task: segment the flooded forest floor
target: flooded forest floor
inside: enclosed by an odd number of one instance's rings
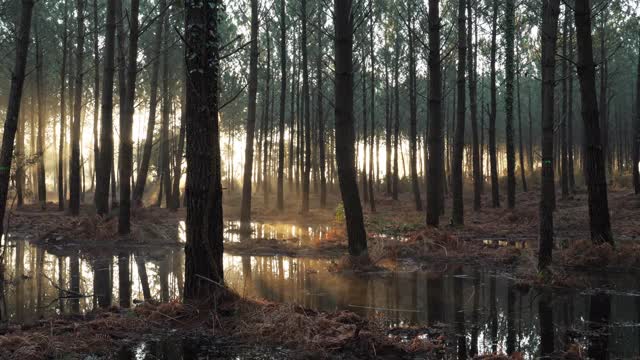
[[[517,193],[516,209],[490,208],[490,194],[483,195],[483,210],[474,213],[470,197],[465,201],[465,227],[448,226],[450,209],[446,207],[439,229],[425,227],[425,213],[416,211],[412,196],[405,192],[398,201],[377,193],[375,213],[363,203],[371,264],[354,266],[348,259],[342,207],[332,194],[325,209],[317,209],[318,197],[312,196],[310,213],[299,213],[299,197],[294,192],[286,197],[285,212],[277,212],[273,194],[267,203],[261,193],[254,195],[251,234],[239,231],[240,191],[225,193],[225,268],[239,264],[241,281],[224,272],[231,289],[213,308],[180,303],[181,271],[172,271],[176,293],[162,288],[162,254],[180,254],[185,241],[184,230],[185,209],[173,211],[156,207],[137,209],[132,215],[133,233],[125,239],[117,236],[117,211],[104,219],[95,215],[92,205],[83,206],[81,216],[72,218],[49,202],[44,210],[34,203],[10,211],[7,247],[16,247],[4,261],[17,264],[5,272],[5,291],[16,291],[20,278],[37,276],[19,268],[17,255],[22,241],[58,259],[58,280],[51,274],[42,281],[50,283],[51,303],[37,297],[36,316],[20,318],[5,307],[4,325],[0,330],[0,358],[41,359],[71,354],[70,358],[91,354],[106,358],[131,359],[177,351],[170,359],[205,355],[217,358],[287,358],[291,357],[360,358],[428,358],[460,346],[455,334],[445,330],[445,323],[459,324],[458,318],[437,320],[437,314],[430,314],[426,321],[411,317],[388,320],[399,312],[418,312],[420,299],[414,290],[417,303],[401,306],[402,300],[375,306],[376,300],[346,299],[325,303],[308,302],[308,292],[298,299],[264,287],[283,286],[269,277],[256,280],[256,271],[264,266],[284,279],[297,272],[302,280],[340,275],[363,283],[408,274],[425,274],[427,283],[435,276],[450,275],[452,292],[460,285],[467,303],[475,295],[480,277],[495,285],[496,273],[510,289],[526,292],[531,288],[558,291],[588,291],[595,288],[636,294],[640,289],[622,286],[614,273],[636,277],[640,268],[640,199],[627,188],[609,192],[611,219],[617,247],[589,243],[587,195],[583,191],[563,200],[558,193],[554,220],[556,244],[551,279],[541,280],[536,271],[539,190]],[[93,296],[88,281],[80,295],[71,292],[62,274],[65,260],[77,255],[96,271],[97,259],[112,258],[124,253],[135,256],[140,271],[138,258],[146,259],[148,265],[158,263],[159,297],[133,295],[134,308],[128,309],[113,306],[95,310],[97,274],[92,280]],[[505,353],[507,348],[495,345],[469,351],[471,356]],[[560,354],[579,352],[579,340],[564,342]],[[359,291],[355,282],[343,292]],[[54,311],[37,311],[59,303]],[[466,276],[474,284],[459,285]],[[272,271],[268,261],[275,261],[277,269]],[[475,310],[483,306],[464,303]],[[323,284],[318,292],[334,285]],[[113,276],[115,266],[107,265]],[[41,265],[39,272],[46,272],[46,266]],[[37,263],[28,267],[37,271]]]

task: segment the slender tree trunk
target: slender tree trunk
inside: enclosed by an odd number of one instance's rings
[[[85,0],[76,0],[76,8],[78,19],[76,37],[77,35],[76,60],[76,71],[74,91],[74,116],[71,131],[71,141],[70,182],[70,211],[73,216],[79,215],[80,205],[81,179],[80,146],[80,133],[82,110],[83,77],[84,73],[83,65],[84,57],[84,33],[85,29],[84,24],[85,15],[84,10],[85,4]]]
[[[457,86],[458,101],[457,106],[457,118],[455,130],[454,148],[452,172],[452,186],[453,200],[452,221],[454,225],[464,225],[463,180],[463,163],[464,141],[465,117],[465,104],[466,100],[465,91],[466,42],[465,15],[465,0],[459,0],[458,7],[458,53]]]
[[[325,209],[327,200],[326,158],[325,139],[324,107],[323,96],[324,87],[322,69],[324,68],[323,47],[323,35],[325,19],[324,10],[320,7],[317,9],[318,25],[317,33],[318,39],[317,75],[316,77],[318,95],[317,93],[318,121],[318,143],[319,161],[320,183],[320,207]],[[284,102],[282,99],[281,106],[282,112],[284,112]],[[282,92],[284,95],[284,81]],[[283,65],[283,74],[285,70]]]
[[[393,135],[394,139],[393,148],[393,173],[392,196],[392,200],[398,200],[399,186],[399,168],[398,159],[400,146],[399,145],[400,112],[399,107],[399,70],[400,48],[400,39],[399,35],[396,35],[395,45],[394,54],[395,52],[394,69],[394,78],[395,82],[394,91],[394,99],[395,106]]]
[[[522,114],[521,107],[520,84],[520,71],[517,71],[516,84],[518,116],[519,155],[519,165],[523,191],[527,193],[527,183],[525,174],[524,157],[523,137],[522,132]],[[519,65],[520,61],[519,55],[517,59]]]
[[[541,193],[539,221],[539,239],[538,270],[546,272],[547,266],[551,264],[554,238],[553,229],[554,191],[553,147],[554,127],[554,105],[555,101],[554,92],[556,57],[556,48],[558,27],[559,7],[560,0],[550,0],[543,3],[542,17],[543,21],[541,30],[542,58],[542,111],[542,159],[541,182],[542,186]]]
[[[171,208],[173,210],[177,210],[180,206],[180,183],[182,176],[182,165],[184,154],[185,132],[185,110],[184,95],[181,98],[181,106],[182,112],[180,122],[178,138],[177,145],[174,156],[175,158],[173,185],[173,193],[172,198],[173,202]],[[167,31],[169,30],[167,26]],[[233,174],[233,171],[230,172]]]
[[[640,194],[640,52],[638,55],[638,60],[636,88],[636,111],[635,132],[635,136],[633,140],[633,150],[632,163],[633,181],[635,193],[636,195]]]
[[[98,215],[107,215],[109,207],[109,197],[110,175],[112,171],[113,157],[113,94],[114,72],[115,40],[115,30],[116,2],[119,0],[108,0],[107,5],[104,58],[103,56],[104,67],[101,108],[101,120],[99,161],[96,170],[96,180],[95,201]]]
[[[45,86],[43,56],[41,42],[41,35],[38,30],[38,20],[34,24],[36,52],[36,87],[38,103],[38,121],[37,142],[36,144],[38,157],[37,160],[37,186],[38,200],[42,210],[46,210],[46,205],[45,160],[45,142],[46,120],[46,101],[43,92]]]
[[[496,73],[497,32],[498,2],[497,0],[493,0],[492,29],[491,39],[490,72],[491,83],[490,87],[491,97],[490,111],[489,128],[489,145],[490,167],[492,191],[492,207],[496,208],[500,206],[498,173],[497,166],[496,139],[497,96]]]
[[[303,81],[304,113],[305,149],[304,153],[305,157],[303,179],[303,186],[302,213],[307,213],[309,209],[310,176],[311,162],[311,148],[310,113],[310,102],[309,85],[308,62],[308,47],[307,18],[307,0],[301,0],[302,14],[301,12],[302,28],[302,59]]]
[[[578,58],[577,65],[581,91],[582,116],[584,125],[585,155],[585,175],[588,191],[591,240],[596,244],[607,242],[613,245],[614,241],[612,237],[608,204],[608,199],[605,169],[605,160],[600,135],[600,130],[595,85],[595,65],[593,59],[593,48],[591,30],[591,8],[588,0],[577,0],[575,4],[575,26],[576,24]]]
[[[10,172],[13,155],[15,136],[17,128],[24,82],[28,51],[30,40],[30,35],[32,12],[34,0],[22,0],[20,14],[18,24],[16,27],[16,56],[11,78],[11,85],[10,89],[2,139],[2,146],[0,150],[0,234],[4,234],[4,220],[6,208],[8,190],[10,179]]]
[[[480,210],[481,206],[481,193],[482,181],[480,157],[480,151],[478,141],[477,106],[477,86],[476,65],[474,61],[474,51],[472,41],[472,23],[473,17],[471,1],[468,1],[466,5],[468,14],[467,22],[468,32],[467,45],[469,62],[468,60],[469,93],[470,109],[472,132],[472,152],[473,172],[474,194],[474,201],[473,203],[474,211]]]
[[[376,82],[375,73],[375,54],[374,31],[375,16],[373,10],[373,1],[369,1],[370,32],[369,30],[370,40],[371,77],[370,91],[371,99],[371,123],[369,159],[369,171],[368,188],[371,212],[376,212],[374,189],[374,154],[373,150],[374,148],[375,126],[375,87]]]
[[[416,68],[416,63],[414,41],[414,34],[412,14],[413,9],[409,9],[408,23],[409,49],[409,83],[410,93],[409,97],[410,103],[410,132],[409,136],[410,148],[410,169],[412,186],[415,204],[417,211],[422,211],[422,203],[418,179],[417,168],[417,121]]]
[[[428,63],[430,76],[429,87],[429,125],[428,140],[429,154],[427,186],[427,210],[426,219],[427,225],[439,227],[439,218],[442,204],[440,204],[441,198],[443,174],[443,157],[442,114],[442,75],[440,53],[440,25],[439,4],[439,0],[429,0],[428,24],[429,34],[429,54]]]
[[[515,68],[514,57],[515,21],[515,0],[506,0],[505,7],[505,40],[506,44],[505,53],[505,73],[506,93],[505,97],[506,129],[507,174],[507,198],[508,208],[513,209],[515,206],[515,192],[516,188],[515,169],[515,153],[513,123],[514,107],[513,105]]]
[[[567,131],[568,105],[568,82],[569,72],[567,59],[567,37],[569,18],[569,12],[568,7],[565,6],[565,10],[563,22],[562,47],[562,54],[564,58],[562,62],[562,112],[560,124],[561,160],[561,189],[562,199],[566,200],[569,196],[568,165]]]
[[[392,144],[391,140],[392,134],[392,127],[391,123],[392,119],[391,112],[392,114],[391,93],[389,78],[389,70],[388,66],[390,61],[390,55],[385,56],[385,155],[385,185],[386,189],[385,191],[387,196],[391,196],[392,192]]]
[[[277,186],[277,208],[280,212],[284,210],[284,177],[285,155],[285,108],[286,100],[287,70],[287,65],[286,22],[286,0],[280,0],[280,55],[281,77],[280,100],[279,142],[278,145],[278,163]]]
[[[365,230],[355,168],[354,143],[353,98],[353,30],[352,0],[334,0],[335,55],[335,101],[336,155],[340,187],[345,213],[349,250],[350,256],[367,256],[367,238]]]
[[[219,132],[217,119],[218,109],[219,45],[218,22],[219,0],[205,0],[205,3],[185,2],[185,30],[186,48],[185,57],[187,69],[186,92],[186,138],[187,178],[186,191],[187,203],[185,261],[185,280],[184,297],[188,300],[216,300],[213,296],[220,292],[224,279],[222,259],[223,253],[223,218]]]
[[[251,34],[250,57],[248,97],[247,123],[246,128],[245,157],[240,220],[245,231],[249,229],[249,224],[251,220],[252,173],[253,173],[254,144],[256,115],[256,98],[258,83],[258,75],[257,71],[258,59],[258,37],[259,25],[258,0],[251,0]]]
[[[22,111],[19,115],[18,124],[16,144],[16,151],[15,155],[16,161],[16,167],[15,178],[16,186],[17,206],[20,207],[24,205],[25,168],[25,136],[26,114],[24,104],[21,104]],[[22,100],[25,98],[21,98],[21,102],[27,102]],[[62,186],[59,187],[61,190]]]
[[[97,0],[93,0],[93,17],[94,25],[93,29],[94,65],[94,95],[93,118],[93,169],[91,172],[91,191],[95,191],[94,173],[98,165],[99,151],[98,127],[100,110],[98,105],[100,100],[100,76],[99,69],[100,65],[99,52],[99,38],[98,34],[99,30],[98,15],[98,4]]]
[[[164,51],[162,57],[162,73],[161,88],[162,92],[161,119],[160,148],[159,146],[161,161],[161,171],[163,179],[164,192],[166,200],[165,203],[167,208],[171,207],[172,185],[170,170],[170,160],[171,162],[170,151],[169,122],[171,103],[169,85],[169,62],[168,51]],[[165,48],[168,44],[168,36],[165,36]],[[165,34],[168,35],[168,30]]]
[[[601,141],[604,154],[604,158],[606,169],[605,175],[612,176],[612,168],[611,153],[609,141],[609,130],[608,107],[608,67],[606,41],[607,31],[606,33],[607,19],[606,10],[601,13],[600,40],[600,61],[601,63],[599,67],[600,73],[599,109],[601,137]]]
[[[266,72],[265,93],[263,97],[264,106],[263,111],[263,128],[262,135],[263,139],[262,168],[263,179],[262,188],[265,208],[269,206],[269,189],[270,185],[269,180],[268,165],[270,157],[270,138],[269,136],[271,128],[271,116],[270,109],[271,103],[270,99],[271,91],[271,80],[272,76],[271,67],[271,44],[270,21],[266,20],[266,39],[267,57]]]
[[[61,81],[60,96],[60,134],[58,154],[58,210],[63,211],[65,207],[64,176],[64,161],[66,133],[66,105],[66,84],[68,37],[68,2],[65,0],[64,3],[63,29],[62,42],[62,60],[60,72]]]
[[[155,59],[151,69],[149,104],[149,114],[145,141],[144,145],[142,158],[133,195],[133,204],[137,207],[142,206],[142,200],[146,184],[153,145],[153,138],[156,118],[156,114],[158,93],[158,77],[160,66],[160,59],[163,41],[165,22],[165,16],[166,0],[160,0],[159,8],[161,12],[160,16],[156,25],[156,34],[154,39],[152,52]]]
[[[367,81],[366,72],[367,71],[366,64],[366,54],[365,47],[362,45],[362,69],[361,73],[362,93],[362,132],[363,142],[362,158],[363,160],[361,174],[361,185],[360,187],[363,193],[363,199],[364,203],[369,203],[369,190],[367,176],[368,176],[367,169],[367,145],[368,121],[367,110],[368,108],[366,86]],[[356,149],[356,168],[358,165],[359,157]],[[356,147],[359,148],[359,143],[356,139]]]
[[[120,116],[120,136],[118,164],[119,171],[120,201],[118,228],[119,234],[124,235],[130,233],[131,193],[131,178],[133,167],[133,153],[132,130],[135,100],[135,89],[137,70],[137,62],[138,40],[139,36],[138,27],[139,0],[131,0],[131,9],[129,21],[130,27],[127,60],[126,99],[125,116]]]

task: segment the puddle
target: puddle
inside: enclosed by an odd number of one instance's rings
[[[463,353],[467,356],[498,351],[521,351],[528,360],[542,355],[541,343],[552,344],[555,351],[564,350],[568,343],[579,343],[598,359],[603,353],[615,358],[628,358],[640,353],[640,281],[635,275],[603,274],[610,286],[594,291],[562,291],[544,295],[533,290],[525,293],[515,288],[513,280],[492,270],[469,267],[446,267],[437,272],[425,271],[367,274],[336,274],[328,271],[332,260],[275,256],[235,256],[224,254],[225,279],[228,285],[244,296],[299,304],[306,307],[329,311],[346,309],[362,315],[380,317],[389,328],[414,326],[421,327],[439,327],[446,333],[453,354]],[[149,297],[164,301],[181,298],[184,272],[184,252],[178,247],[153,250],[88,255],[81,250],[71,253],[50,252],[21,240],[11,239],[6,243],[5,264],[6,317],[16,323],[28,323],[53,314],[89,311],[100,304],[135,303]],[[167,345],[176,355],[160,358],[179,359],[192,357],[213,358],[282,358],[282,354],[251,353],[251,349],[226,349],[216,343],[206,344],[181,339],[147,340],[125,351],[124,359],[150,359]],[[254,225],[254,237],[294,237],[306,242],[314,236],[322,236],[329,228],[313,229],[276,225]],[[228,226],[228,241],[235,241],[233,227]]]

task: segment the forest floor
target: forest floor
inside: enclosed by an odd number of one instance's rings
[[[375,319],[365,319],[349,312],[318,312],[293,305],[256,301],[233,296],[220,303],[215,311],[176,303],[161,304],[143,303],[132,310],[115,308],[90,313],[82,317],[63,316],[38,322],[28,327],[10,327],[0,330],[0,358],[43,359],[71,352],[78,354],[95,353],[114,354],[115,348],[126,352],[150,336],[157,338],[167,335],[170,328],[171,337],[210,339],[211,343],[196,346],[209,346],[215,357],[235,356],[264,345],[266,357],[357,358],[377,357],[400,358],[443,351],[447,338],[434,329],[405,330],[394,336]],[[640,270],[640,200],[630,189],[613,189],[609,194],[612,229],[617,242],[615,248],[607,244],[595,246],[589,242],[587,194],[582,190],[565,200],[558,194],[554,223],[556,242],[551,281],[542,282],[536,271],[539,190],[517,193],[516,209],[490,208],[490,194],[483,195],[481,211],[473,211],[470,197],[465,200],[465,227],[449,226],[450,208],[446,208],[439,229],[425,227],[425,213],[416,211],[411,194],[405,192],[398,201],[377,193],[375,213],[364,203],[372,267],[357,267],[356,271],[406,268],[423,270],[449,264],[464,264],[499,267],[526,287],[541,286],[582,288],[589,287],[589,278],[580,275],[605,268],[612,271],[633,272]],[[38,205],[28,205],[12,210],[8,221],[9,233],[58,252],[81,247],[86,254],[113,252],[120,248],[160,248],[168,246],[183,247],[179,227],[186,214],[184,208],[173,212],[156,206],[134,210],[132,235],[125,238],[117,237],[117,213],[104,218],[97,217],[91,205],[83,206],[80,217],[72,218],[49,202],[44,212]],[[247,255],[280,255],[333,258],[330,271],[354,271],[348,259],[342,211],[336,195],[331,195],[324,210],[314,206],[319,202],[316,196],[311,197],[312,209],[306,215],[299,212],[299,196],[294,193],[287,195],[284,213],[274,209],[275,199],[273,194],[266,204],[261,193],[254,195],[252,221],[264,224],[284,224],[306,227],[323,226],[324,235],[307,239],[259,237],[256,233],[248,241],[225,242],[225,252]],[[235,222],[239,217],[240,195],[238,191],[225,194],[224,208],[226,221]],[[286,356],[278,355],[280,351],[292,351]]]
[[[131,309],[113,308],[93,311],[85,315],[62,315],[27,326],[16,326],[0,329],[0,359],[36,360],[57,358],[70,359],[136,359],[157,356],[168,359],[189,358],[189,347],[201,358],[205,355],[218,359],[257,358],[358,359],[379,358],[383,359],[426,358],[444,350],[444,335],[423,328],[388,330],[375,319],[366,319],[348,311],[320,312],[294,305],[251,300],[229,293],[222,296],[214,305],[197,306],[175,302],[158,304],[151,302],[140,304]],[[150,339],[170,339],[172,343],[165,343],[157,353],[143,345]]]
[[[535,267],[538,231],[539,190],[534,189],[527,192],[517,192],[516,209],[507,209],[503,198],[501,208],[490,208],[490,194],[483,194],[481,211],[472,211],[471,191],[465,192],[465,225],[459,228],[449,225],[450,199],[446,199],[447,206],[438,229],[425,226],[425,211],[416,211],[411,194],[405,193],[396,201],[381,193],[376,196],[376,211],[372,212],[369,204],[363,204],[369,247],[369,254],[373,263],[392,270],[400,263],[420,267],[444,263],[473,264],[519,268],[531,272]],[[44,211],[36,203],[11,210],[9,217],[9,232],[14,236],[28,238],[31,242],[60,250],[78,247],[83,249],[156,248],[160,246],[182,246],[185,240],[179,229],[186,216],[184,207],[174,211],[156,207],[147,207],[134,210],[132,216],[132,235],[125,237],[117,236],[117,212],[101,219],[90,204],[83,206],[79,217],[73,218],[57,210],[57,204],[49,203]],[[558,193],[554,222],[555,243],[554,268],[560,271],[567,269],[575,270],[607,267],[611,270],[640,271],[640,198],[629,189],[612,189],[608,195],[612,227],[616,243],[615,248],[608,245],[590,245],[587,193],[582,190],[564,200]],[[344,259],[347,253],[347,245],[342,208],[335,194],[329,195],[326,208],[317,207],[319,200],[315,194],[311,196],[311,210],[304,215],[299,211],[300,196],[294,193],[285,195],[285,211],[276,211],[274,193],[266,204],[261,193],[256,193],[252,205],[252,222],[260,224],[277,224],[309,228],[322,227],[322,235],[310,235],[303,239],[287,234],[274,237],[254,233],[242,240],[225,243],[225,252],[241,255],[280,255]],[[224,193],[224,221],[238,222],[240,210],[240,191]],[[240,232],[238,227],[228,226],[227,235]]]

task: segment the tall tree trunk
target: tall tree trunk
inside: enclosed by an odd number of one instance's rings
[[[287,55],[286,32],[287,23],[286,14],[286,0],[280,0],[280,55],[281,77],[280,100],[279,140],[278,147],[277,201],[277,208],[280,212],[284,210],[284,177],[285,155],[285,114],[287,75]]]
[[[13,155],[14,144],[20,110],[28,51],[30,40],[30,35],[32,12],[34,0],[22,0],[19,20],[16,29],[16,56],[12,76],[2,140],[2,146],[0,152],[0,234],[4,234],[4,220],[10,176],[10,172]]]
[[[163,37],[168,37],[163,33],[165,25],[166,0],[160,0],[159,8],[161,12],[156,27],[156,34],[154,39],[152,52],[155,59],[151,69],[149,104],[149,114],[145,141],[144,145],[142,158],[133,195],[133,204],[137,207],[143,205],[142,200],[146,184],[153,145],[153,139],[156,117],[158,90],[158,77],[160,66],[160,58],[162,49]]]
[[[358,190],[355,166],[354,145],[355,134],[353,116],[353,31],[354,21],[353,17],[352,0],[334,0],[335,55],[335,101],[336,157],[338,169],[338,174],[346,221],[349,250],[350,256],[367,256],[367,238],[363,220],[362,209]]]
[[[94,95],[93,118],[93,169],[91,172],[91,190],[94,191],[95,187],[94,177],[95,171],[98,165],[99,151],[98,127],[100,110],[98,105],[100,100],[100,74],[99,69],[100,65],[99,42],[98,30],[99,26],[98,19],[98,0],[93,0],[93,18],[94,24],[93,28],[94,66]]]
[[[362,95],[362,130],[363,144],[362,159],[363,159],[361,175],[361,189],[363,193],[363,199],[364,203],[369,203],[369,190],[367,178],[368,175],[367,170],[367,145],[368,121],[367,110],[368,108],[366,86],[367,81],[366,72],[367,71],[366,64],[366,54],[365,47],[362,45],[362,66],[361,71]],[[358,154],[356,152],[356,167],[357,167],[359,160]],[[359,143],[356,139],[356,147],[359,148]]]
[[[636,111],[635,132],[635,136],[633,140],[633,150],[632,163],[633,181],[635,193],[636,195],[640,194],[640,52],[638,55],[637,79],[636,84]]]
[[[58,208],[61,212],[65,207],[64,176],[64,161],[66,133],[66,90],[66,83],[68,38],[68,2],[65,0],[64,3],[63,28],[62,43],[62,59],[60,73],[61,80],[60,97],[60,134],[58,154]],[[97,107],[97,101],[95,106]]]
[[[588,0],[577,0],[575,4],[575,26],[576,24],[578,58],[577,65],[581,91],[582,115],[584,125],[585,155],[585,175],[588,191],[591,240],[594,244],[605,243],[614,243],[611,231],[608,203],[608,199],[603,148],[601,143],[597,101],[596,101],[595,78],[595,65],[593,59],[593,48],[591,30],[591,8]]]
[[[162,93],[161,116],[160,146],[159,146],[161,161],[161,171],[163,179],[164,192],[166,200],[165,203],[167,208],[171,207],[172,199],[172,184],[170,170],[170,163],[171,159],[170,154],[169,120],[170,114],[171,102],[169,86],[169,62],[168,51],[164,50],[162,57],[162,78],[161,87]],[[168,47],[168,30],[165,33],[165,47]]]
[[[108,0],[107,5],[104,56],[103,58],[104,68],[101,105],[100,144],[99,160],[96,169],[96,179],[95,202],[98,215],[107,215],[109,207],[109,197],[110,175],[112,170],[113,158],[113,95],[114,73],[115,39],[115,32],[116,2],[119,0]]]
[[[16,151],[15,155],[16,161],[16,167],[15,178],[16,186],[17,206],[20,207],[24,205],[25,168],[26,166],[25,157],[25,138],[26,112],[24,108],[24,104],[21,104],[22,111],[19,115],[18,122],[16,145]],[[22,97],[21,102],[25,102]],[[62,185],[58,188],[62,189]]]
[[[240,220],[244,230],[250,230],[249,225],[251,218],[252,177],[253,173],[255,125],[256,119],[256,98],[258,83],[258,75],[257,71],[258,61],[258,37],[259,25],[258,0],[251,0],[251,34],[250,57],[248,94],[248,103],[246,133],[244,170]]]
[[[394,101],[395,105],[393,132],[394,141],[393,146],[393,173],[392,196],[392,200],[398,200],[399,186],[399,168],[398,164],[399,148],[400,148],[399,143],[400,114],[399,105],[399,71],[400,49],[400,39],[399,35],[396,35],[394,51],[394,78],[395,82],[394,91]]]
[[[38,20],[34,24],[36,52],[36,87],[38,103],[38,125],[36,149],[38,154],[37,163],[37,187],[38,199],[41,209],[46,209],[46,205],[45,160],[45,142],[46,120],[46,100],[43,92],[45,86],[43,56],[41,42],[41,35],[38,30]]]
[[[185,261],[185,280],[184,297],[188,300],[211,300],[223,284],[223,219],[219,131],[217,118],[218,110],[219,45],[218,18],[220,3],[216,0],[205,0],[204,4],[193,2],[185,2],[185,30],[186,45],[185,58],[187,67],[186,94],[186,138],[187,178],[186,191],[187,203]]]
[[[385,192],[387,196],[391,196],[392,192],[392,144],[391,140],[392,132],[392,127],[391,123],[392,119],[391,112],[392,112],[391,95],[389,76],[389,69],[390,55],[388,52],[385,58],[385,123],[385,175],[385,185],[386,189]]]
[[[373,154],[375,131],[375,86],[376,82],[375,73],[375,55],[374,32],[374,28],[375,16],[373,10],[373,1],[369,0],[369,6],[370,28],[369,34],[370,36],[370,48],[371,70],[371,82],[370,86],[371,104],[371,123],[369,159],[369,171],[368,188],[371,212],[376,212],[374,189],[374,158]]]
[[[442,191],[444,146],[442,132],[442,75],[440,53],[440,25],[439,4],[439,0],[429,0],[428,24],[429,34],[429,54],[428,63],[430,76],[429,87],[429,123],[428,140],[429,154],[427,188],[427,210],[426,219],[427,225],[439,227],[439,217],[442,204],[440,195]]]
[[[84,23],[85,15],[84,10],[85,4],[85,0],[76,0],[77,22],[77,29],[76,34],[77,38],[76,57],[76,71],[74,91],[74,116],[71,131],[71,145],[70,178],[69,182],[70,192],[70,202],[69,206],[72,215],[75,216],[79,215],[80,205],[81,179],[80,169],[81,165],[80,160],[80,132],[82,112],[82,103],[83,81],[84,71],[83,67],[84,55],[84,44],[85,30]]]
[[[542,107],[541,111],[542,117],[542,147],[541,194],[539,220],[539,241],[538,270],[546,272],[547,267],[551,262],[554,237],[553,230],[554,192],[553,143],[554,131],[554,109],[555,99],[554,95],[557,35],[558,29],[559,5],[560,0],[551,0],[543,2],[542,18],[543,22],[541,30],[542,58],[542,84],[541,99]]]
[[[569,196],[568,165],[567,131],[568,105],[568,82],[569,72],[567,59],[567,37],[569,18],[569,9],[565,5],[565,9],[563,23],[562,46],[562,55],[564,58],[562,61],[562,113],[560,121],[561,163],[561,189],[562,199],[566,200]]]
[[[601,135],[601,140],[604,156],[606,171],[605,175],[612,176],[612,167],[611,154],[609,140],[608,98],[608,66],[606,40],[607,15],[605,10],[601,14],[600,39],[600,80],[599,103],[599,116]]]
[[[413,17],[412,13],[414,9],[409,9],[408,23],[409,49],[409,83],[410,93],[409,97],[410,105],[410,127],[409,131],[410,153],[410,169],[412,186],[415,204],[417,211],[422,211],[422,203],[418,179],[417,168],[417,113],[416,64],[414,40]]]
[[[122,235],[130,233],[131,191],[131,176],[133,168],[133,151],[132,132],[133,118],[135,106],[135,89],[137,70],[137,63],[138,41],[139,34],[138,27],[139,0],[131,0],[131,9],[129,21],[130,25],[127,61],[126,98],[125,116],[120,116],[120,137],[118,162],[120,193],[120,203],[118,225],[118,233]]]
[[[271,67],[271,48],[270,25],[270,21],[267,19],[265,32],[266,38],[266,45],[267,51],[265,92],[263,98],[264,107],[263,108],[263,126],[262,133],[263,141],[262,164],[263,181],[262,186],[264,202],[265,207],[269,207],[269,180],[268,165],[270,157],[270,140],[269,135],[271,128],[271,115],[270,111],[271,101],[271,80],[272,76]]]
[[[452,172],[452,188],[453,200],[452,221],[454,225],[462,225],[464,221],[463,184],[463,164],[464,140],[465,118],[465,104],[466,100],[465,91],[466,42],[465,15],[465,0],[459,0],[458,7],[458,58],[457,81],[457,94],[458,99],[457,108],[457,119],[455,129],[454,150]]]
[[[482,181],[480,157],[480,150],[478,142],[477,100],[477,85],[476,66],[474,56],[474,50],[472,40],[472,26],[473,17],[471,1],[468,1],[466,5],[468,15],[467,22],[468,30],[467,46],[469,62],[468,60],[469,93],[470,109],[472,132],[472,156],[473,170],[474,198],[473,203],[474,211],[478,211],[481,207],[481,195]]]
[[[317,15],[318,27],[317,31],[318,41],[317,74],[317,85],[318,129],[318,143],[319,161],[320,183],[320,207],[325,209],[327,198],[326,161],[324,112],[323,93],[324,90],[323,75],[322,71],[324,67],[323,60],[323,35],[325,19],[324,10],[319,6]],[[281,106],[282,112],[284,112],[284,102],[282,99]],[[282,92],[284,95],[284,81]],[[285,71],[283,65],[283,73]]]
[[[491,41],[490,70],[490,85],[491,101],[490,108],[489,131],[489,146],[490,168],[492,195],[492,208],[500,207],[499,189],[499,185],[497,165],[496,138],[497,97],[496,73],[497,31],[498,5],[498,0],[493,0],[492,26]]]
[[[307,40],[308,36],[307,29],[307,0],[301,0],[301,4],[302,10],[301,14],[302,26],[302,59],[303,81],[304,113],[305,149],[304,153],[305,159],[304,163],[303,186],[302,213],[307,213],[309,209],[310,175],[311,164],[310,113],[309,75],[308,72],[308,55]]]
[[[181,107],[182,111],[180,121],[179,131],[177,143],[177,148],[175,149],[174,160],[173,189],[171,210],[177,210],[180,206],[180,183],[182,176],[182,165],[184,154],[185,132],[185,111],[184,94],[181,98]],[[166,31],[169,31],[168,26]],[[233,171],[231,171],[232,175]]]
[[[520,71],[517,72],[516,82],[517,104],[518,117],[519,155],[519,165],[523,191],[527,193],[527,183],[525,174],[524,157],[523,137],[522,132],[522,111],[521,107],[520,84]],[[520,56],[517,57],[518,65],[520,62]]]
[[[506,88],[505,101],[506,141],[507,163],[507,199],[508,208],[513,209],[515,206],[515,192],[516,188],[515,169],[515,154],[513,125],[514,105],[514,81],[515,73],[514,50],[515,28],[515,0],[506,0],[505,13],[505,40],[506,44],[505,53],[505,78]]]

